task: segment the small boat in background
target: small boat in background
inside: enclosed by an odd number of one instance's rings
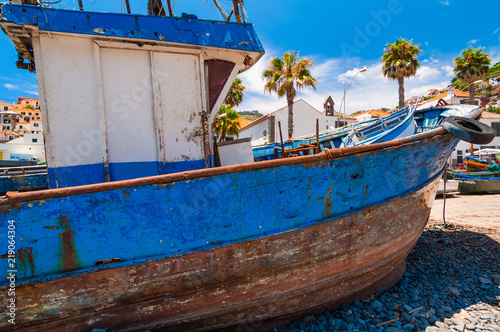
[[[458,190],[462,194],[500,194],[500,177],[492,177],[488,178],[480,177],[470,177],[468,178],[463,178],[459,180]]]
[[[35,190],[48,189],[48,184],[47,167],[44,165],[36,165],[38,166],[8,167],[4,167],[0,168],[0,195],[5,195],[9,191],[30,191]]]
[[[375,122],[359,128],[353,128],[346,137],[342,141],[341,147],[348,146],[353,146],[371,144],[389,141],[396,139],[410,136],[415,133],[416,125],[414,119],[414,113],[417,107],[417,104],[415,104],[388,116],[379,118]]]
[[[494,149],[489,148],[473,152],[473,156],[469,155],[465,156],[464,161],[466,166],[467,172],[479,172],[488,170],[489,166],[496,163],[500,163],[500,158],[499,160],[500,153],[500,149]]]
[[[447,169],[447,173],[452,176],[453,179],[458,181],[458,191],[462,194],[495,194],[500,193],[500,171],[491,171],[469,172],[456,172],[448,170]]]

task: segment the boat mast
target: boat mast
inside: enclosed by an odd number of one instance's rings
[[[243,0],[232,0],[233,2],[233,10],[235,14],[236,22],[240,23],[242,22],[239,9],[239,6],[242,1]]]
[[[173,16],[173,13],[170,0],[167,0],[167,4],[169,13],[169,16]]]

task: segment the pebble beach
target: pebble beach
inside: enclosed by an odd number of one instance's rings
[[[469,196],[457,197],[446,200],[451,201],[449,213],[451,218],[446,225],[432,216],[442,214],[443,199],[437,199],[433,207],[433,213],[426,229],[407,259],[407,269],[402,279],[392,288],[385,292],[370,297],[361,301],[345,304],[335,310],[310,315],[274,330],[281,331],[422,331],[430,332],[447,331],[500,331],[500,220],[495,218],[482,223],[469,216],[468,220],[453,219],[454,216],[460,216],[460,209],[470,211],[474,209],[481,210],[481,206]],[[500,210],[500,195],[477,196],[478,201],[489,201]]]

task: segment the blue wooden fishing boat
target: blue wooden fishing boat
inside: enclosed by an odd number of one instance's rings
[[[500,193],[500,170],[492,171],[464,172],[458,172],[447,170],[447,173],[454,179],[459,181],[458,186],[458,191],[462,194],[495,194]]]
[[[402,110],[385,117],[379,118],[376,122],[360,128],[353,128],[343,140],[341,146],[351,146],[362,145],[385,142],[388,141],[413,135],[415,131],[416,127],[414,119],[414,113],[417,107],[417,104],[413,105],[410,105]]]
[[[8,167],[0,168],[0,195],[5,195],[9,191],[23,191],[47,189],[48,187],[48,180],[46,166],[40,166]]]
[[[1,7],[1,27],[14,43],[20,55],[18,66],[37,71],[44,130],[49,182],[49,190],[21,192],[12,191],[0,198],[0,225],[9,236],[0,239],[1,256],[0,265],[6,275],[0,285],[0,301],[7,305],[8,320],[0,321],[2,330],[87,331],[96,328],[125,331],[140,330],[198,331],[237,326],[262,329],[318,309],[339,304],[393,286],[404,273],[405,259],[423,230],[447,159],[459,140],[446,130],[460,136],[463,127],[437,127],[412,136],[381,143],[332,149],[317,154],[214,168],[213,130],[210,126],[235,76],[255,63],[265,52],[250,24],[198,20],[194,16],[166,17],[59,10],[39,6],[6,4]],[[469,107],[470,118],[478,118],[481,110]],[[241,2],[234,0],[233,11],[237,18]]]
[[[316,135],[312,134],[285,141],[265,145],[253,148],[254,161],[271,160],[284,157],[308,155],[324,151],[328,149],[364,144],[387,141],[412,135],[415,128],[413,120],[413,115],[414,109],[405,108],[386,117],[378,119],[374,119],[338,128],[321,131]]]

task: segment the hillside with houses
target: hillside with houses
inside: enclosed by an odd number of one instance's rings
[[[43,133],[40,107],[38,98],[34,98],[18,97],[17,102],[12,104],[6,103],[0,101],[0,161],[5,160],[13,160],[17,161],[22,160],[32,162],[39,162],[45,160],[45,154],[43,142]]]

